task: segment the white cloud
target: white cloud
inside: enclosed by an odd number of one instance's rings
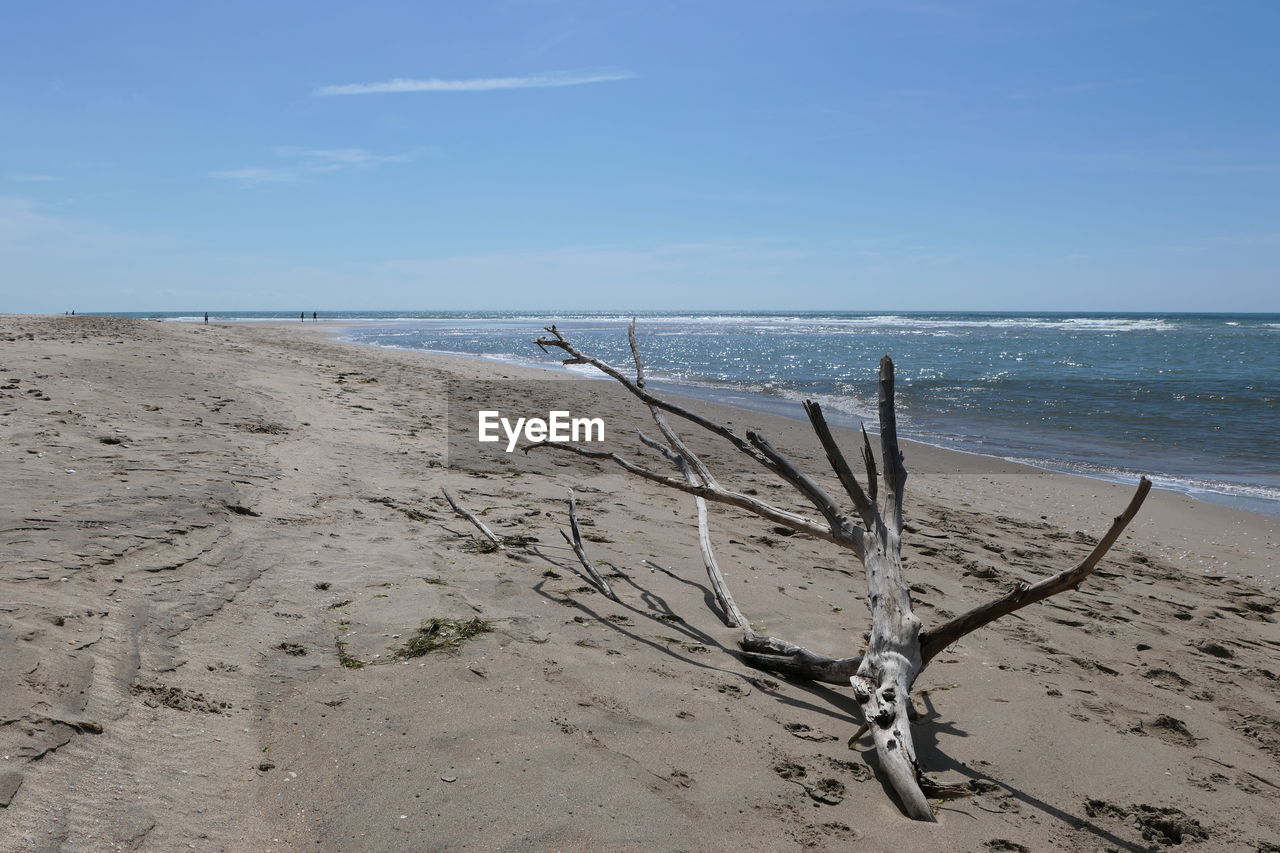
[[[296,180],[296,175],[290,171],[278,169],[250,167],[238,169],[217,171],[209,173],[211,177],[236,181],[244,185],[257,185],[269,183],[284,183]]]
[[[427,92],[464,92],[559,87],[632,79],[636,76],[631,72],[618,69],[603,69],[583,71],[556,71],[519,77],[452,79],[431,78],[427,79],[396,78],[391,80],[364,84],[350,84],[325,86],[316,90],[315,94],[324,96],[382,93]]]
[[[356,168],[365,168],[380,164],[406,162],[411,159],[409,155],[381,155],[357,148],[331,149],[305,149],[293,147],[276,148],[276,155],[297,160],[301,168],[311,171],[333,171]]]
[[[333,149],[309,149],[294,147],[276,147],[273,152],[277,157],[292,161],[291,165],[273,168],[251,167],[210,172],[209,177],[235,181],[244,186],[257,186],[273,183],[287,183],[296,181],[308,174],[326,173],[352,169],[369,168],[380,164],[408,162],[411,155],[381,155],[357,148]]]

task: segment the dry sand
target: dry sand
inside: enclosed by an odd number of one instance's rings
[[[733,655],[736,636],[708,605],[689,499],[600,467],[553,456],[445,467],[445,388],[448,380],[537,379],[525,403],[604,415],[614,435],[646,413],[611,386],[488,362],[355,347],[294,329],[161,324],[104,317],[0,317],[0,851],[154,851],[714,850],[1139,851],[1181,844],[1208,851],[1280,851],[1280,710],[1277,706],[1276,520],[1157,492],[1087,585],[1001,621],[952,647],[922,675],[917,742],[923,765],[941,782],[972,784],[974,796],[941,804],[936,826],[907,821],[876,778],[870,741],[854,744],[849,691],[786,680],[747,668]],[[909,444],[907,562],[925,626],[1010,587],[1075,563],[1128,499],[1127,488]],[[712,523],[719,555],[740,603],[758,627],[829,654],[857,654],[866,625],[861,568],[832,547],[717,508]],[[620,605],[582,583],[560,538],[568,486],[578,487],[590,554],[613,571]],[[393,655],[430,617],[488,620],[493,629],[452,650],[399,661]],[[782,418],[697,404],[742,428],[753,425],[815,472],[823,460],[805,425]],[[487,553],[439,495],[445,485],[501,535],[535,537],[558,567],[517,547]],[[728,482],[787,500],[762,473],[720,448],[708,454]]]

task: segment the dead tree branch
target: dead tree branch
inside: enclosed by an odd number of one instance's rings
[[[709,521],[706,500],[700,496],[694,496],[698,525],[700,550],[711,587],[728,626],[742,628],[746,636],[752,636],[751,624],[733,598],[715,555],[710,536]],[[705,484],[718,486],[709,469],[697,454],[692,451],[670,425],[663,411],[655,405],[649,405],[651,417],[669,443],[668,447],[650,439],[641,433],[639,437],[644,443],[660,451],[678,468],[689,485]],[[628,325],[628,340],[636,370],[636,385],[644,388],[644,367],[636,335],[636,323],[634,317]]]
[[[585,458],[610,461],[627,471],[652,482],[714,502],[738,507],[775,523],[786,526],[796,531],[852,549],[852,543],[839,537],[829,529],[806,517],[780,508],[747,495],[703,483],[693,484],[657,473],[611,452],[591,450],[564,443],[539,442],[521,447],[524,452],[542,448],[574,454]]]
[[[643,443],[659,452],[681,472],[681,479],[666,476],[611,452],[590,450],[570,444],[543,442],[523,447],[524,452],[543,447],[613,463],[638,477],[695,496],[699,528],[699,546],[717,598],[729,622],[744,628],[741,656],[746,663],[798,678],[851,686],[885,773],[905,812],[915,820],[935,820],[924,790],[937,791],[922,777],[912,740],[910,692],[920,673],[941,650],[972,632],[1012,612],[1081,584],[1091,573],[1141,507],[1152,484],[1143,477],[1132,500],[1090,554],[1079,565],[1032,585],[1022,585],[927,632],[915,612],[901,557],[906,471],[897,431],[893,362],[887,355],[881,360],[877,379],[881,463],[878,467],[864,427],[861,454],[867,478],[865,490],[852,472],[817,402],[805,401],[805,411],[835,475],[851,503],[856,523],[824,488],[755,431],[740,437],[735,431],[649,392],[633,321],[627,332],[636,372],[634,380],[603,360],[580,351],[553,326],[535,342],[545,351],[552,347],[567,354],[564,364],[590,364],[610,376],[647,405],[666,443],[639,434]],[[730,595],[712,549],[707,518],[706,501],[737,507],[774,523],[853,551],[865,567],[871,624],[868,644],[862,655],[838,658],[827,657],[780,639],[756,635]],[[666,418],[672,413],[720,438],[788,484],[819,511],[823,522],[720,485],[702,459],[688,447]],[[580,538],[574,549],[594,577],[598,575],[580,551]]]
[[[494,534],[492,530],[471,512],[460,505],[446,488],[441,489],[445,498],[456,513],[474,525],[486,539],[492,543],[498,549],[503,549],[504,545],[500,537]]]
[[[742,640],[739,656],[746,662],[756,667],[780,673],[793,678],[842,685],[848,685],[861,664],[862,656],[843,658],[829,658],[781,639],[756,635]]]
[[[1151,481],[1143,476],[1135,493],[1126,509],[1114,519],[1110,528],[1088,556],[1076,566],[1032,585],[1020,584],[1003,596],[972,609],[927,632],[923,632],[920,639],[922,667],[947,647],[964,636],[1004,616],[1066,590],[1077,588],[1092,573],[1101,559],[1114,544],[1130,521],[1136,516],[1151,487]]]
[[[607,581],[587,555],[582,540],[577,513],[576,498],[571,488],[569,492],[569,514],[571,534],[567,534],[561,529],[561,534],[571,547],[587,574],[603,595],[615,601],[620,600]]]
[[[834,439],[819,404],[813,401],[805,401],[805,410],[825,452],[835,474],[848,495],[867,530],[873,530],[875,525],[875,516],[874,497],[868,497],[854,475]],[[869,481],[874,489],[875,470],[873,459],[867,465]]]
[[[726,623],[730,627],[742,627],[746,636],[752,636],[750,623],[736,603],[715,557],[710,535],[708,512],[706,502],[702,497],[694,497],[699,535],[699,548],[713,593],[720,607]],[[639,440],[666,456],[678,468],[688,484],[698,484],[699,478],[691,469],[689,459],[665,445],[650,438],[642,433],[638,433]]]

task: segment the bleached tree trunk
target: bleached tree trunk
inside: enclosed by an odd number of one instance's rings
[[[866,558],[872,628],[868,646],[857,672],[850,680],[855,697],[869,726],[881,764],[906,812],[916,820],[933,820],[932,812],[919,786],[919,773],[908,713],[911,689],[922,666],[919,642],[921,620],[914,614],[899,555],[900,542],[897,532],[884,527],[882,540],[878,531]]]
[[[909,817],[932,822],[934,815],[919,785],[920,772],[915,752],[909,715],[910,691],[923,665],[920,647],[921,621],[915,614],[901,559],[902,499],[906,473],[897,438],[893,364],[887,356],[881,361],[878,385],[884,484],[884,504],[872,507],[874,526],[867,538],[863,559],[866,572],[872,628],[867,648],[856,674],[850,679],[854,695],[869,726],[882,767]]]

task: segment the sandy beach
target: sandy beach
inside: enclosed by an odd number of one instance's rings
[[[449,389],[528,388],[531,411],[560,407],[602,416],[629,453],[648,412],[611,384],[494,362],[334,343],[321,328],[161,323],[113,318],[1,315],[0,336],[0,851],[609,851],[812,850],[1011,851],[1280,850],[1280,737],[1277,520],[1157,490],[1088,583],[968,636],[933,663],[918,683],[916,742],[925,770],[940,783],[969,785],[973,795],[939,804],[936,825],[907,820],[876,777],[870,740],[848,743],[857,727],[849,690],[786,679],[745,666],[734,654],[738,635],[714,611],[699,557],[692,500],[607,467],[548,454],[472,463],[448,451]],[[909,443],[905,554],[919,613],[927,625],[1081,560],[1128,500],[1132,488]],[[862,568],[847,552],[716,506],[711,533],[738,602],[759,629],[834,656],[858,654],[868,625]],[[689,402],[737,429],[756,428],[808,470],[827,478],[824,458],[807,425],[783,417]],[[562,539],[569,487],[576,489],[590,556],[609,570],[620,604],[586,585]],[[801,506],[731,449],[698,439],[695,446],[735,486]],[[482,622],[487,629],[453,648],[409,658],[399,653],[429,619]],[[443,500],[443,486],[500,535],[538,546],[488,550]]]

